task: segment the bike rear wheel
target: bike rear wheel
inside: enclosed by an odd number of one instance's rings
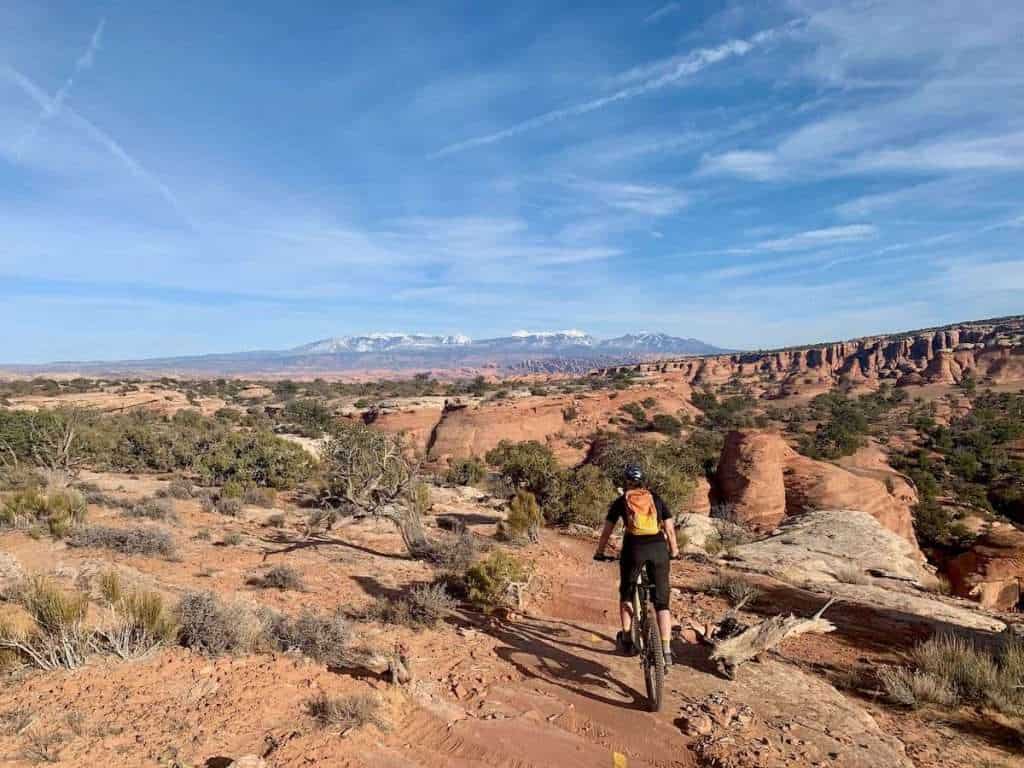
[[[650,712],[657,712],[661,709],[665,672],[665,659],[658,625],[651,607],[645,607],[647,637],[643,663],[643,668],[648,699],[648,704]]]

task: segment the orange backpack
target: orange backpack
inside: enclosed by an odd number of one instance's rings
[[[647,489],[630,489],[624,493],[626,514],[624,519],[627,532],[634,535],[653,535],[660,532],[660,522],[657,508],[652,494]]]

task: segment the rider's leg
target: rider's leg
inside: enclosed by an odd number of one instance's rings
[[[620,604],[620,619],[622,628],[624,635],[628,636],[632,626],[632,606],[630,602],[622,601]]]
[[[655,586],[654,604],[657,614],[657,619],[664,652],[667,659],[671,657],[671,640],[672,618],[669,609],[670,587],[670,563],[667,547],[658,551],[657,556],[651,559],[652,580]]]

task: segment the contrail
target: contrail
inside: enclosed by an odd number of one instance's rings
[[[114,157],[122,163],[131,174],[151,187],[169,204],[191,229],[196,229],[195,225],[171,189],[127,152],[114,138],[72,108],[64,106],[60,108],[62,112],[99,144],[106,148]],[[10,66],[6,66],[2,71],[6,76],[37,104],[44,114],[48,112],[56,113],[56,97],[50,98],[42,88],[27,76]]]
[[[497,142],[544,126],[557,121],[590,113],[615,103],[632,99],[674,84],[687,77],[694,75],[709,66],[732,57],[745,55],[758,45],[774,37],[776,30],[766,30],[747,40],[732,40],[714,48],[698,49],[678,59],[665,73],[590,101],[548,112],[499,131],[448,145],[428,156],[431,160]]]
[[[94,62],[96,54],[100,47],[105,26],[105,18],[101,18],[96,27],[91,37],[87,48],[77,60],[73,72],[65,81],[52,99],[42,108],[40,113],[23,137],[15,144],[14,153],[17,160],[21,160],[24,152],[35,138],[44,123],[59,114],[79,74],[91,68]]]

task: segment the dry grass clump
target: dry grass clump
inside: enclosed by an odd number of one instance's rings
[[[147,498],[127,508],[125,512],[126,516],[164,522],[178,522],[178,515],[170,498]]]
[[[436,565],[445,570],[454,573],[462,573],[476,561],[479,550],[476,540],[471,532],[464,528],[460,532],[443,536],[432,541],[432,560]]]
[[[225,534],[223,537],[222,542],[225,546],[237,546],[241,544],[243,540],[243,536],[240,532],[234,531]]]
[[[54,487],[47,490],[29,489],[19,491],[8,498],[0,509],[0,527],[28,529],[45,528],[54,538],[64,538],[76,527],[84,523],[87,511],[85,498],[75,489]]]
[[[226,603],[211,592],[187,592],[177,606],[176,617],[179,627],[178,638],[184,647],[209,656],[246,652],[254,649],[259,643],[261,630],[255,617],[244,605]]]
[[[956,705],[957,699],[956,692],[943,680],[929,673],[905,667],[884,667],[878,673],[879,681],[890,700],[899,705],[915,709],[927,704],[934,704],[944,706]]]
[[[100,547],[124,553],[171,558],[176,555],[176,546],[173,538],[169,532],[159,528],[148,526],[140,526],[121,528],[102,526],[90,526],[75,529],[66,541],[69,545],[75,547]]]
[[[275,565],[262,575],[254,576],[249,583],[268,589],[291,590],[300,591],[304,589],[304,584],[300,573],[293,567],[286,565]]]
[[[455,601],[442,583],[417,585],[405,594],[395,598],[382,597],[372,604],[366,613],[366,618],[417,629],[421,629],[435,626],[455,610]]]
[[[273,489],[250,486],[243,491],[242,501],[247,504],[269,509],[274,507],[276,503],[276,493]]]
[[[174,478],[167,486],[162,488],[157,491],[156,495],[160,497],[167,497],[180,500],[185,500],[192,499],[195,494],[194,488],[191,482],[183,478]]]
[[[266,518],[266,526],[274,528],[283,528],[286,521],[286,515],[283,513],[274,513]]]
[[[60,746],[64,740],[64,735],[57,730],[47,731],[33,729],[25,732],[26,742],[22,750],[22,754],[27,760],[37,763],[60,763]]]
[[[373,724],[381,730],[387,730],[390,726],[380,713],[381,707],[380,702],[376,697],[369,694],[356,694],[343,697],[331,697],[322,692],[306,702],[307,713],[323,727],[338,727],[345,731]]]
[[[242,500],[239,498],[223,496],[215,501],[214,510],[221,515],[232,517],[237,517],[241,514],[243,506]]]
[[[1003,714],[1016,717],[1024,715],[1024,640],[1014,637],[1005,637],[993,648],[983,647],[960,635],[946,634],[936,636],[917,646],[912,653],[913,669],[901,668],[883,671],[878,677],[893,703],[916,708],[928,704],[948,706],[964,703],[987,706]]]
[[[843,564],[837,568],[833,575],[838,582],[855,585],[866,585],[871,583],[870,577],[861,569],[852,564]]]
[[[0,621],[0,649],[8,651],[21,663],[45,670],[64,668],[72,669],[82,665],[95,646],[93,635],[85,627],[85,620],[88,610],[88,599],[86,595],[68,593],[58,588],[53,582],[41,577],[36,577],[22,584],[14,596],[32,618],[33,626],[23,633],[9,623]]]
[[[274,649],[286,652],[293,651],[334,667],[341,667],[351,663],[354,658],[352,644],[354,637],[351,625],[345,617],[337,613],[330,616],[320,616],[306,611],[294,620],[273,611],[264,611],[261,616],[262,632],[265,640]]]
[[[737,576],[725,574],[718,574],[704,586],[704,592],[724,597],[734,606],[752,604],[763,594],[759,588],[742,578]]]
[[[141,589],[126,590],[117,571],[111,570],[99,574],[99,590],[110,607],[113,619],[109,626],[98,631],[106,649],[123,659],[133,658],[143,655],[156,647],[174,642],[177,636],[177,624],[171,612],[166,609],[163,598],[158,592]]]

